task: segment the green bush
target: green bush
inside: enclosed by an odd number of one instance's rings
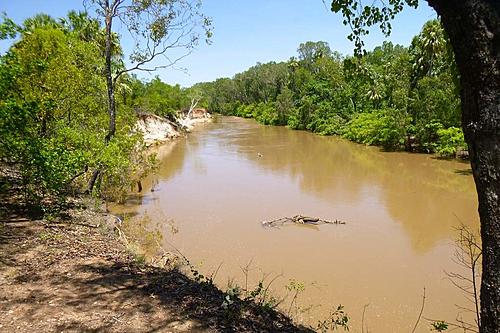
[[[253,103],[255,104],[243,105],[239,105],[235,110],[234,115],[239,117],[248,118],[252,118],[256,120],[260,123],[266,125],[279,125],[279,119],[277,111],[274,103]]]
[[[428,153],[432,153],[436,151],[436,143],[438,140],[438,132],[444,128],[443,124],[438,120],[434,119],[424,125],[418,124],[420,125],[415,126],[416,137],[419,147],[418,147],[420,151],[423,151]]]
[[[256,105],[255,106],[253,112],[253,118],[257,120],[258,122],[263,124],[266,125],[277,125],[278,123],[278,114],[275,107],[273,103],[260,103]]]
[[[306,129],[318,134],[323,135],[338,135],[342,133],[343,128],[346,124],[346,120],[339,114],[332,103],[328,101],[323,101],[318,104],[316,109],[314,111],[310,116],[310,120],[306,127]]]
[[[290,113],[288,120],[288,126],[293,129],[301,130],[305,130],[311,120],[311,116],[314,112],[316,108],[313,99],[309,96],[303,96],[300,101],[298,107],[293,109]]]
[[[343,134],[344,137],[355,142],[373,145],[381,145],[387,149],[397,149],[404,145],[407,135],[407,127],[409,123],[409,118],[405,113],[395,109],[387,108],[367,113],[361,113],[356,115],[348,122]]]
[[[467,146],[465,142],[464,135],[462,129],[455,127],[450,127],[446,129],[439,129],[437,132],[438,137],[438,141],[436,145],[436,152],[440,155],[444,157],[456,157],[457,150],[465,149]]]
[[[255,106],[254,104],[247,105],[241,104],[236,109],[234,113],[235,116],[246,118],[252,118],[254,114],[254,110]]]

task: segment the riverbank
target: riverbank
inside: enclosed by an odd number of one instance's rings
[[[65,218],[49,221],[32,217],[23,209],[16,210],[8,209],[8,198],[2,198],[2,212],[0,230],[0,331],[11,332],[80,332],[84,331],[103,332],[312,332],[307,329],[294,326],[289,318],[273,310],[266,310],[253,303],[235,299],[230,311],[222,305],[227,295],[212,284],[191,279],[175,268],[165,269],[143,264],[135,258],[119,240],[111,228],[114,218],[103,212],[85,208],[81,201],[74,201],[74,207],[68,210]]]
[[[214,117],[204,109],[195,109],[199,111],[188,115],[180,113],[174,122],[163,117],[152,114],[139,114],[136,125],[136,129],[143,135],[143,139],[146,145],[149,146],[158,145],[179,137],[193,130],[197,125],[209,122],[211,122]]]

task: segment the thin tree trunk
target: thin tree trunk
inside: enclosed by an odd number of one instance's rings
[[[195,109],[199,101],[195,98],[194,97],[191,101],[191,104],[189,110],[187,114],[187,118],[190,118],[191,116],[192,111]]]
[[[90,180],[89,181],[87,189],[85,193],[90,194],[92,194],[95,184],[97,179],[100,174],[100,170],[99,168],[95,170],[94,171],[92,175]]]
[[[105,137],[105,144],[109,143],[115,134],[116,130],[116,110],[115,106],[114,83],[112,76],[111,67],[112,39],[112,31],[113,9],[108,0],[104,1],[105,23],[105,33],[106,37],[105,44],[105,74],[107,87],[108,101],[108,106],[109,122],[108,131]],[[88,184],[87,193],[92,193],[97,179],[101,172],[99,166],[93,173],[91,178]]]
[[[111,140],[115,133],[116,129],[116,112],[115,103],[114,84],[112,76],[111,67],[112,39],[112,22],[113,16],[112,9],[109,4],[109,1],[106,1],[105,18],[106,31],[105,54],[105,72],[107,87],[108,99],[108,103],[109,123],[108,132],[105,138],[107,144]]]
[[[482,278],[480,296],[480,333],[500,333],[500,0],[426,0],[441,16],[444,27],[450,38],[455,54],[460,75],[462,110],[462,124],[469,149],[471,164],[478,195],[483,255],[482,262]]]

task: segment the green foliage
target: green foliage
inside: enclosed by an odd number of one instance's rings
[[[276,125],[286,125],[288,122],[288,114],[294,112],[294,108],[293,93],[289,88],[285,87],[276,98],[276,112],[277,114]]]
[[[326,101],[322,101],[317,104],[317,108],[311,113],[309,121],[305,128],[321,135],[340,135],[347,121],[345,116],[338,112],[336,112],[334,103]]]
[[[316,106],[313,103],[312,97],[307,96],[301,97],[301,99],[297,108],[294,110],[295,112],[290,114],[288,121],[288,126],[293,129],[303,130],[306,129],[311,117],[311,115],[314,111]]]
[[[5,160],[18,165],[22,174],[26,192],[30,198],[36,201],[47,194],[62,195],[67,189],[74,177],[92,163],[92,153],[88,149],[94,135],[91,131],[99,127],[99,119],[92,118],[92,113],[99,112],[101,100],[92,96],[99,96],[102,85],[100,78],[95,75],[95,66],[99,64],[98,52],[93,45],[81,41],[57,29],[49,28],[45,29],[37,28],[20,40],[2,59],[0,66],[1,75],[5,80],[1,88],[4,92],[0,105],[1,116],[0,131],[5,138],[0,145],[0,156]]]
[[[437,130],[438,140],[436,147],[436,152],[440,155],[444,157],[456,157],[457,151],[461,150],[465,150],[467,146],[465,142],[464,135],[462,129],[455,127],[449,127],[451,128]]]
[[[20,27],[15,24],[5,13],[1,12],[0,15],[0,40],[11,38],[15,38],[15,37],[20,29]]]
[[[265,125],[278,125],[279,121],[278,114],[276,108],[273,103],[258,103],[256,104],[244,105],[240,105],[235,109],[234,115],[241,117],[248,118],[254,118],[259,122]]]
[[[426,22],[420,34],[413,38],[409,51],[411,56],[412,70],[412,85],[415,85],[417,81],[427,76],[431,77],[440,75],[444,73],[449,73],[453,77],[453,81],[457,86],[458,92],[458,75],[453,53],[448,37],[443,29],[439,20],[435,19]]]
[[[332,311],[328,318],[324,320],[319,321],[316,328],[319,331],[325,333],[331,330],[336,330],[341,328],[345,331],[349,331],[349,317],[344,310],[344,306],[340,305],[333,311]]]
[[[157,77],[152,80],[144,84],[140,81],[135,83],[135,89],[134,108],[139,111],[158,115],[174,120],[177,112],[178,111],[189,107],[190,102],[188,96],[189,92],[178,85],[171,86],[163,82]]]
[[[273,103],[260,103],[256,105],[255,106],[253,112],[253,118],[257,120],[259,122],[265,125],[277,125],[278,123],[278,115],[275,107]]]
[[[388,149],[397,149],[404,145],[407,135],[406,129],[409,122],[409,117],[405,114],[395,109],[388,108],[366,113],[362,113],[355,116],[347,125],[343,135],[346,138],[355,142],[373,145],[380,145]]]
[[[425,77],[418,81],[417,85],[410,94],[411,99],[410,106],[410,110],[414,119],[416,126],[421,128],[432,120],[438,121],[446,127],[460,125],[460,99],[456,92],[455,87],[450,75],[447,72],[438,76],[432,77]]]
[[[153,165],[152,159],[145,156],[140,136],[134,133],[133,127],[136,119],[132,109],[125,103],[118,105],[119,113],[116,136],[106,145],[104,140],[109,119],[107,115],[105,82],[101,74],[104,66],[99,36],[100,27],[97,22],[82,14],[78,25],[75,17],[57,21],[46,15],[38,15],[25,21],[25,25],[20,28],[21,37],[0,60],[0,159],[16,167],[20,171],[26,201],[42,206],[45,212],[50,215],[63,203],[66,196],[74,190],[83,191],[93,170],[99,167],[101,171],[97,193],[113,199],[121,198],[134,182],[150,170]]]
[[[438,120],[432,119],[428,123],[422,124],[414,128],[416,134],[417,142],[419,146],[419,150],[424,152],[431,153],[435,151],[435,143],[437,142],[438,138],[437,132],[445,127]]]
[[[354,42],[356,55],[362,55],[364,46],[363,37],[369,33],[369,28],[373,26],[378,26],[384,35],[388,36],[391,32],[392,28],[390,21],[399,13],[403,10],[404,6],[407,5],[416,8],[418,5],[418,0],[392,0],[387,2],[381,1],[375,1],[370,5],[363,6],[361,2],[341,0],[332,0],[331,5],[331,10],[336,13],[341,12],[344,19],[342,24],[351,26],[352,33],[348,37],[349,40]]]
[[[449,326],[446,322],[442,321],[438,321],[431,323],[431,331],[442,332],[447,331]]]
[[[248,105],[238,105],[235,110],[234,113],[235,116],[246,118],[250,118],[254,115],[253,114],[254,105],[252,104]]]
[[[303,63],[304,67],[308,68],[312,68],[317,60],[324,57],[330,57],[332,53],[328,43],[321,41],[316,42],[308,41],[300,44],[297,50],[299,58],[299,60]]]

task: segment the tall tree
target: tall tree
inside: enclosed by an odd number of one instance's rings
[[[500,333],[500,327],[500,0],[426,0],[429,5],[436,10],[450,39],[455,56],[460,77],[462,113],[462,126],[469,148],[472,169],[478,195],[482,245],[483,249],[482,270],[480,322],[479,327],[481,333]],[[385,34],[389,34],[391,30],[390,20],[403,10],[405,5],[416,7],[419,0],[393,0],[386,2],[380,0],[365,6],[361,0],[332,0],[331,11],[343,13],[345,25],[351,25],[352,31],[348,38],[355,42],[357,53],[361,53],[363,45],[362,37],[368,33],[368,27],[375,25],[379,26]]]
[[[116,109],[115,92],[118,79],[124,74],[136,70],[152,72],[159,69],[173,66],[179,60],[188,55],[197,44],[202,32],[208,42],[211,36],[211,19],[201,13],[201,0],[147,0],[84,0],[96,7],[96,14],[104,21],[105,29],[105,74],[107,86],[109,121],[108,131],[106,137],[106,143],[112,139],[116,131]],[[112,57],[113,23],[116,19],[122,22],[135,41],[134,49],[130,57],[131,67],[122,66],[113,69]],[[172,59],[168,51],[181,48],[187,51]],[[100,170],[96,170],[89,184],[89,190],[91,192]],[[160,64],[153,61],[162,55],[164,62]]]
[[[297,50],[299,56],[299,60],[303,61],[308,68],[318,59],[324,57],[329,57],[332,53],[330,48],[327,42],[321,41],[316,42],[309,41],[300,44]]]

